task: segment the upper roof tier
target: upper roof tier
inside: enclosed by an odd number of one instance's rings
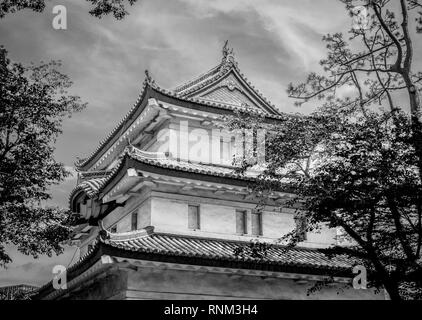
[[[202,100],[219,102],[240,107],[248,106],[258,111],[276,115],[280,114],[274,105],[269,102],[247,79],[240,71],[234,57],[233,49],[228,49],[228,42],[226,41],[223,51],[222,62],[205,73],[175,88],[174,92],[182,97],[197,98]]]
[[[83,159],[79,159],[75,164],[79,171],[98,170],[98,163],[105,154],[112,153],[124,148],[124,144],[130,139],[131,135],[138,134],[140,129],[138,116],[148,111],[153,116],[157,113],[165,114],[160,105],[149,108],[148,99],[152,98],[197,111],[219,114],[231,114],[235,111],[255,112],[263,115],[270,120],[276,120],[285,119],[287,115],[280,112],[254,87],[240,71],[234,57],[233,50],[228,48],[227,41],[222,51],[222,60],[218,65],[207,72],[171,90],[160,88],[151,77],[147,70],[140,95],[134,105],[125,116],[105,139],[101,141],[99,145],[91,155]],[[115,147],[118,143],[122,144],[119,149]]]

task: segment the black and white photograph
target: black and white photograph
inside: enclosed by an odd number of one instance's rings
[[[296,310],[313,301],[315,307],[334,300],[385,301],[422,300],[422,0],[0,0],[0,300],[0,304],[32,304],[40,300],[146,300],[133,308],[150,308],[153,319],[259,318],[287,300],[309,300],[294,304]]]

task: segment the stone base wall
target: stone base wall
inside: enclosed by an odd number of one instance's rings
[[[308,290],[316,284],[315,280],[297,279],[291,279],[278,276],[239,275],[228,272],[213,272],[201,267],[192,267],[189,271],[189,266],[179,269],[172,269],[165,266],[159,267],[133,266],[129,267],[125,263],[119,266],[114,266],[113,270],[108,272],[107,275],[102,274],[98,275],[88,283],[81,284],[61,299],[85,299],[104,300],[108,299],[131,300],[154,299],[174,299],[178,300],[201,299],[271,299],[302,300],[306,299],[321,300],[332,299],[385,300],[384,291],[377,293],[372,289],[362,290],[356,290],[346,283],[337,283],[324,286],[315,293],[308,295]]]

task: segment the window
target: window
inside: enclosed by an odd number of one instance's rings
[[[262,227],[262,212],[258,211],[254,211],[251,216],[252,220],[252,234],[255,236],[259,236],[263,234]]]
[[[94,245],[90,244],[87,246],[87,252],[90,252],[92,250],[93,246]]]
[[[240,235],[248,234],[247,233],[247,211],[243,210],[236,210],[236,233]]]
[[[296,226],[296,235],[297,239],[299,242],[304,241],[307,239],[307,222],[306,215],[303,213],[297,213],[294,218]]]
[[[135,211],[133,213],[132,211],[131,220],[131,230],[133,231],[137,230],[138,226],[138,213],[139,212]]]
[[[111,227],[110,232],[113,233],[117,233],[117,225],[113,225],[115,226]]]
[[[192,230],[195,230],[200,229],[200,223],[199,206],[195,205],[188,205],[188,228]]]
[[[236,149],[235,141],[235,137],[231,136],[228,132],[224,131],[222,131],[222,135],[220,141],[220,154],[221,164],[230,166],[233,165],[233,161]]]

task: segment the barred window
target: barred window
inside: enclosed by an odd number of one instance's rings
[[[258,211],[253,211],[251,216],[252,220],[252,235],[257,236],[263,235],[262,220],[262,212]]]
[[[138,220],[138,212],[135,210],[136,211],[132,212],[131,219],[131,230],[133,231],[137,230]]]
[[[197,205],[188,205],[188,228],[192,230],[195,230],[200,229],[200,219],[199,206]]]
[[[240,235],[248,234],[247,233],[247,211],[243,210],[236,210],[236,233]]]

